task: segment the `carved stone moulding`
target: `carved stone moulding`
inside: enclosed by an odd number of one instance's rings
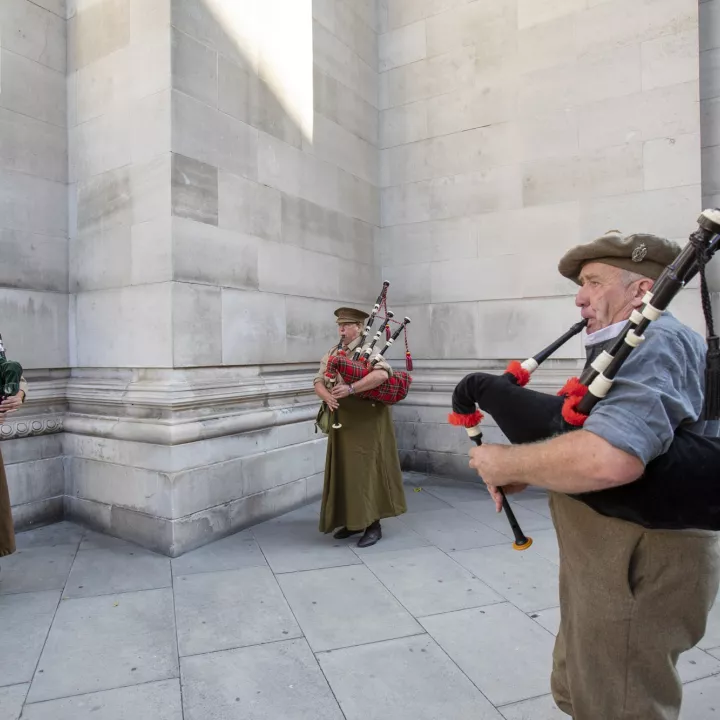
[[[52,416],[54,417],[34,418],[25,418],[14,421],[7,422],[0,425],[0,440],[4,440],[27,437],[45,435],[63,432],[63,416]]]

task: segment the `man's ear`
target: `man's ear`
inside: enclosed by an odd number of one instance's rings
[[[632,304],[634,308],[640,308],[643,304],[643,299],[648,291],[654,286],[654,280],[647,278],[643,278],[636,285],[632,300]]]

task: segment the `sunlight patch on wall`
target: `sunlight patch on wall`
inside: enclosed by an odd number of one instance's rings
[[[268,86],[307,139],[313,141],[313,33],[312,0],[205,0],[208,7],[260,77]]]

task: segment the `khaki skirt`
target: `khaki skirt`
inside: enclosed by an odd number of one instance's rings
[[[382,403],[350,396],[341,400],[337,416],[342,428],[338,430],[330,428],[328,443],[319,530],[328,533],[341,526],[354,530],[363,530],[377,520],[400,515],[407,511],[398,452],[390,408]]]
[[[8,486],[1,451],[0,454],[0,557],[11,554],[15,551],[15,538]]]

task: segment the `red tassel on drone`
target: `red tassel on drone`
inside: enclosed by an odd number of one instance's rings
[[[463,414],[455,412],[448,415],[448,420],[449,424],[470,428],[476,427],[483,420],[483,415],[481,411],[477,410],[471,414]]]
[[[505,371],[507,373],[512,374],[515,378],[519,386],[523,387],[530,381],[530,375],[529,371],[522,367],[522,365],[519,361],[515,360],[509,363]]]
[[[412,359],[410,352],[406,352],[406,368],[407,372],[412,372],[413,368],[413,364]]]
[[[588,393],[588,387],[582,384],[576,376],[568,380],[565,385],[556,395],[566,397],[562,410],[562,417],[570,424],[577,427],[581,427],[587,418],[585,414],[578,412],[576,408],[580,401]]]

